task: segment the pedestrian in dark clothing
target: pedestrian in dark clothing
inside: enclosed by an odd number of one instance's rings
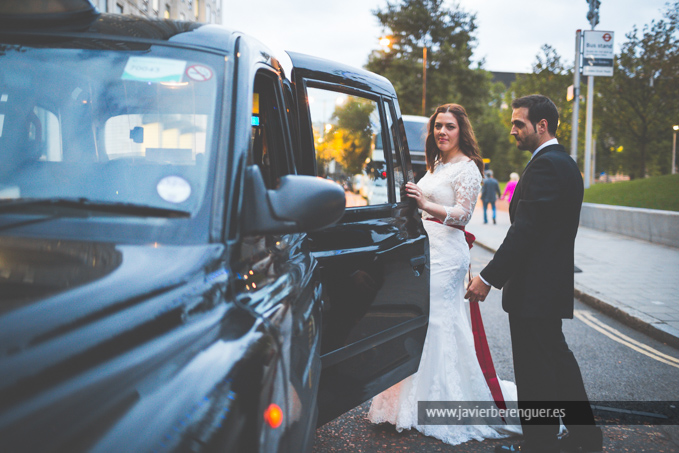
[[[501,196],[498,181],[493,176],[492,170],[487,170],[485,174],[486,176],[483,181],[481,196],[481,199],[483,204],[484,224],[488,224],[487,215],[487,208],[489,204],[492,208],[492,216],[493,224],[496,224],[496,199]]]

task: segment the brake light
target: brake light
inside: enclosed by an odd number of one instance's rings
[[[283,414],[281,408],[276,404],[272,403],[267,408],[264,413],[264,418],[271,428],[278,428],[282,424],[283,420]]]

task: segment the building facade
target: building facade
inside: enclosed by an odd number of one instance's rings
[[[221,17],[223,0],[91,0],[100,12],[106,12],[120,14],[126,14],[156,18],[164,18],[208,23],[221,24],[223,19]]]

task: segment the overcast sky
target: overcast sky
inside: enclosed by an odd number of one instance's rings
[[[386,6],[386,0],[249,0],[223,0],[223,24],[252,35],[262,41],[277,54],[284,49],[327,58],[362,68],[366,62],[370,51],[379,47],[378,40],[383,33],[372,11]],[[493,71],[516,72],[530,72],[542,45],[549,44],[568,62],[572,62],[574,54],[574,39],[576,29],[590,29],[587,20],[588,3],[583,0],[458,0],[463,10],[477,15],[477,46],[474,53],[475,62],[485,58],[484,68]],[[600,23],[595,29],[615,32],[615,45],[617,53],[628,32],[636,25],[640,29],[654,19],[660,19],[665,0],[601,0]]]

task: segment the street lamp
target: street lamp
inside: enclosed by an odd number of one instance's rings
[[[676,174],[676,146],[677,132],[679,129],[679,125],[674,125],[673,128],[674,132],[673,133],[673,139],[672,160],[672,165],[671,174]]]

